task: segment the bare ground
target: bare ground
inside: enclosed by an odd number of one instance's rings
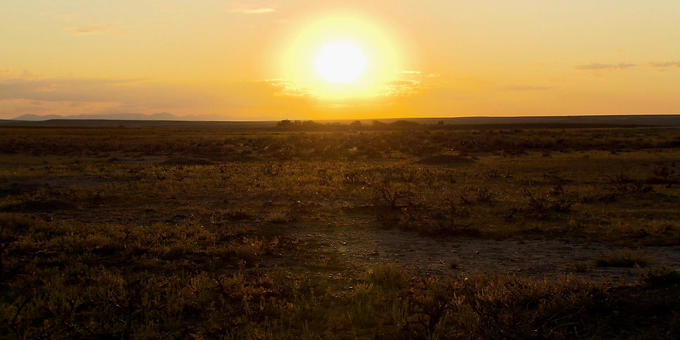
[[[324,253],[336,253],[346,263],[350,264],[350,271],[363,271],[382,263],[393,263],[424,275],[445,276],[466,276],[472,274],[513,274],[550,279],[569,274],[584,279],[598,281],[605,280],[633,282],[638,278],[640,268],[597,267],[594,260],[599,254],[622,249],[608,244],[591,242],[587,243],[564,239],[511,238],[499,240],[467,237],[445,237],[439,238],[393,228],[389,229],[377,226],[374,219],[369,217],[357,218],[341,218],[332,223],[299,225],[291,229],[291,236],[297,238]],[[646,257],[651,259],[651,266],[663,265],[680,266],[680,246],[664,247],[641,247]]]

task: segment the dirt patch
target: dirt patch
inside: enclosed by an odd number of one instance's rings
[[[166,159],[165,157],[153,156],[144,156],[132,157],[134,156],[129,157],[121,156],[117,157],[113,156],[106,159],[107,164],[108,163],[133,164],[144,164],[144,165],[148,164],[159,163],[165,161]]]
[[[41,190],[45,190],[61,188],[92,188],[111,183],[121,182],[121,180],[96,176],[45,176],[45,177],[18,179],[0,187],[0,194],[12,195],[16,195],[33,192]]]
[[[160,165],[175,166],[186,166],[207,165],[211,165],[215,163],[211,160],[200,158],[178,157],[173,157],[175,158],[170,158],[164,161],[159,163]]]
[[[36,183],[12,182],[7,184],[0,187],[0,196],[18,195],[26,193],[36,192],[44,186]]]
[[[294,230],[294,237],[318,246],[319,250],[334,251],[340,254],[344,260],[354,266],[356,270],[364,270],[382,263],[393,263],[426,275],[447,276],[464,276],[472,274],[514,274],[533,277],[554,278],[567,274],[590,280],[617,280],[632,282],[637,280],[640,270],[635,268],[596,267],[594,260],[597,255],[612,250],[612,247],[601,243],[578,243],[565,240],[529,239],[511,239],[499,240],[472,238],[438,239],[396,229],[386,229],[377,227],[369,220],[355,220],[343,225],[332,224],[312,228],[299,227]],[[641,249],[658,265],[677,266],[680,262],[680,247],[646,247]]]
[[[427,165],[453,166],[473,163],[474,159],[465,156],[457,155],[438,154],[421,158],[417,163]]]
[[[64,210],[73,210],[78,208],[76,204],[70,201],[62,200],[30,200],[15,204],[11,204],[0,208],[0,211],[11,212],[27,212],[31,213],[40,212],[50,212]]]

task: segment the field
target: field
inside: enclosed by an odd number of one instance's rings
[[[261,338],[433,338],[678,338],[680,326],[680,127],[475,126],[427,125],[406,122],[320,125],[285,121],[275,126],[18,127],[0,127],[0,334],[2,338]]]

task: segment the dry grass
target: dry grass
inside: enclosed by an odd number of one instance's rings
[[[217,129],[16,129],[0,128],[0,334],[9,338],[378,338],[665,338],[680,332],[679,289],[676,268],[654,268],[642,274],[640,285],[588,282],[568,277],[550,281],[509,275],[432,277],[388,263],[372,268],[360,268],[326,246],[298,240],[290,229],[331,224],[342,218],[363,223],[370,228],[401,228],[436,237],[516,238],[562,238],[576,243],[585,240],[631,248],[649,245],[676,247],[680,244],[680,231],[677,190],[680,129],[453,129],[395,125],[375,128],[332,129],[297,127],[291,129],[224,131]],[[652,262],[644,252],[627,250],[601,254],[596,260],[596,266],[646,266]],[[587,263],[574,264],[574,273],[592,270]],[[463,274],[466,266],[451,262]]]
[[[651,264],[654,261],[648,257],[643,250],[635,250],[625,249],[623,250],[611,251],[604,253],[598,255],[595,260],[595,264],[600,267],[645,267]]]

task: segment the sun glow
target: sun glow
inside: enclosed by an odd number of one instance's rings
[[[278,57],[277,78],[283,81],[289,91],[323,100],[339,100],[381,97],[386,95],[386,85],[397,79],[403,69],[403,51],[388,30],[376,20],[354,13],[342,15],[336,13],[330,16],[318,15],[312,20],[300,20],[301,24],[289,33],[289,39],[283,41]]]
[[[331,83],[353,83],[362,75],[366,66],[366,58],[364,53],[361,49],[351,42],[345,41],[337,41],[326,44],[322,47],[317,56],[315,62],[315,66],[318,73],[327,81]]]

